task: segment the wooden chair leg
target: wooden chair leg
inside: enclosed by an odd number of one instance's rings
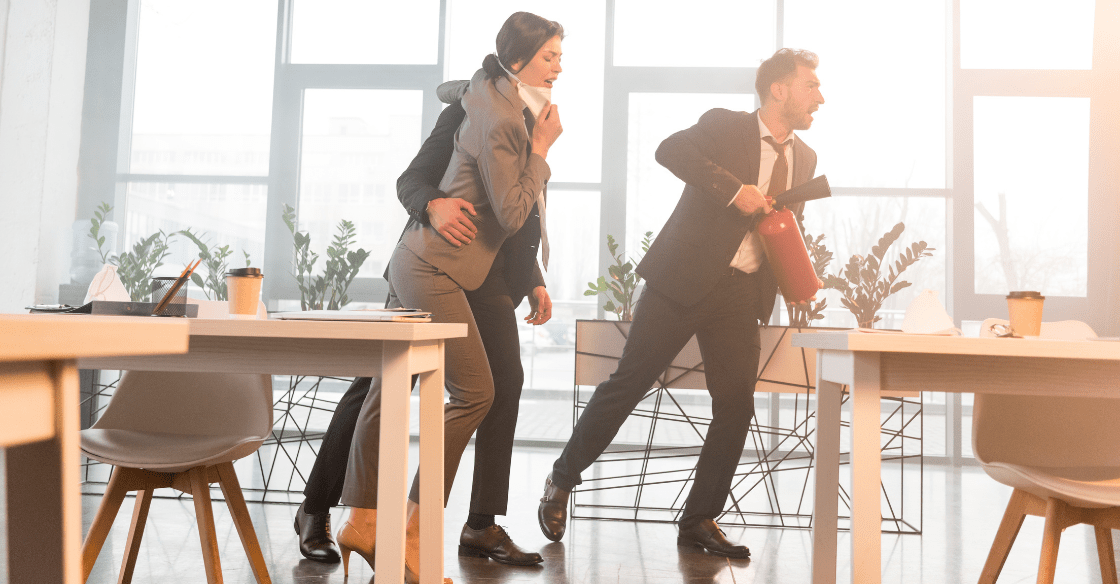
[[[113,522],[128,491],[128,469],[120,468],[114,468],[109,482],[93,521],[82,547],[82,583],[87,581],[98,556],[111,529]]]
[[[190,483],[191,493],[194,503],[196,517],[208,584],[223,584],[222,576],[209,488],[207,480],[207,467],[196,467],[187,471]]]
[[[240,485],[231,462],[216,465],[219,478],[219,484],[221,488],[242,543],[252,568],[258,584],[272,584],[258,539],[252,524]]]
[[[127,546],[118,580],[119,584],[129,584],[132,579],[145,526],[153,494],[153,488],[147,488],[137,492],[133,514],[127,541]]]
[[[1111,530],[1108,526],[1095,525],[1094,527],[1103,584],[1118,584],[1117,574],[1117,570],[1113,548],[1113,542]]]
[[[1037,578],[1037,584],[1053,584],[1055,575],[1058,552],[1062,530],[1065,522],[1064,517],[1067,507],[1066,503],[1054,498],[1048,498],[1047,503],[1043,539]]]
[[[1002,570],[1011,549],[1024,521],[1029,500],[1029,495],[1015,488],[1007,506],[981,574],[978,584],[994,584]]]

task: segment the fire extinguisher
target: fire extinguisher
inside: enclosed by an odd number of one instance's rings
[[[796,203],[829,197],[831,193],[826,177],[823,175],[774,197],[773,210],[760,221],[757,228],[765,253],[785,301],[794,303],[806,301],[814,296],[818,290],[818,279],[806,247],[800,227],[793,213],[788,207]]]

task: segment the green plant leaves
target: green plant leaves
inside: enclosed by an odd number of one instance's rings
[[[94,212],[94,217],[90,219],[91,225],[88,235],[97,244],[95,249],[100,256],[103,264],[109,263],[115,265],[117,258],[102,249],[106,241],[105,237],[100,235],[100,229],[108,214],[113,208],[113,207],[102,201]]]
[[[898,240],[905,228],[904,223],[899,222],[881,237],[868,256],[853,255],[838,276],[829,275],[823,279],[826,288],[835,289],[842,294],[841,303],[855,315],[860,327],[868,327],[882,319],[877,314],[886,299],[891,295],[911,285],[910,282],[897,280],[904,271],[923,257],[930,257],[933,250],[923,241],[915,242],[905,249],[884,276],[881,269],[886,251]]]
[[[347,291],[366,259],[370,256],[370,252],[360,248],[356,250],[349,249],[356,241],[356,230],[353,223],[344,219],[340,220],[336,233],[326,251],[327,257],[322,275],[312,277],[319,256],[310,250],[310,234],[298,231],[295,209],[286,203],[283,207],[283,219],[293,238],[295,272],[294,276],[301,294],[301,310],[313,310],[320,309],[337,310],[349,303]]]
[[[594,282],[588,282],[588,290],[584,291],[584,296],[596,296],[602,294],[609,297],[603,306],[604,311],[618,315],[619,319],[625,321],[631,320],[636,289],[641,281],[640,275],[636,272],[635,267],[638,262],[624,258],[618,251],[619,246],[613,235],[607,234],[607,247],[614,263],[607,267],[609,282],[605,276],[601,276]],[[641,243],[643,254],[648,251],[653,239],[653,231],[647,231]]]

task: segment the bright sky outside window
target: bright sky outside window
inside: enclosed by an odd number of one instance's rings
[[[1089,99],[1050,97],[976,97],[974,101],[975,285],[976,294],[1005,294],[1011,290],[1039,290],[1045,295],[1083,297],[1087,294],[1089,110]],[[1061,124],[1027,123],[1023,120],[1037,120],[1043,111]]]
[[[372,2],[368,0],[296,0],[293,10],[293,32],[290,62],[300,64],[436,64],[438,55],[439,13],[441,3],[437,0],[409,0],[405,2]]]
[[[775,41],[775,2],[771,0],[745,2],[741,0],[691,0],[686,3],[666,2],[651,2],[647,0],[616,0],[614,65],[619,66],[678,67],[753,67],[773,53]]]
[[[1092,68],[1092,58],[1095,0],[1064,0],[1059,3],[1046,0],[961,0],[961,67],[968,69],[1076,69],[1087,70]]]
[[[237,2],[202,0],[183,2],[176,0],[142,0],[140,15],[131,165],[132,173],[234,175],[267,175],[273,84],[276,0],[248,0]]]

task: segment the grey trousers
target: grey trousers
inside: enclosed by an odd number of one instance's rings
[[[445,384],[450,400],[445,406],[445,455],[444,486],[445,504],[456,474],[462,454],[475,431],[485,417],[494,399],[494,383],[484,347],[464,290],[444,273],[417,256],[402,244],[398,244],[389,264],[390,302],[431,312],[433,322],[467,323],[469,332],[465,338],[448,339],[445,343]],[[380,391],[370,391],[363,403],[351,446],[341,501],[345,506],[376,509],[380,421]],[[418,481],[414,480],[409,498],[415,502],[419,501]]]

